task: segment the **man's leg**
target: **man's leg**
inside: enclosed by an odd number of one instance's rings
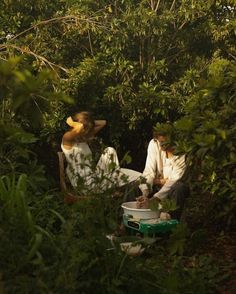
[[[190,194],[190,190],[188,185],[180,181],[175,184],[174,185],[170,193],[170,199],[174,199],[178,208],[174,211],[170,213],[172,218],[175,219],[180,220],[181,215],[185,204],[186,199]]]

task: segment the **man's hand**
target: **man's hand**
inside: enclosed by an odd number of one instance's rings
[[[163,220],[170,220],[171,218],[170,214],[166,212],[161,212],[160,215],[160,219]]]
[[[136,198],[137,202],[136,205],[137,203],[137,207],[138,209],[142,208],[147,209],[149,205],[149,201],[148,197],[144,196],[140,196]]]
[[[167,179],[165,179],[159,176],[160,177],[156,177],[153,182],[154,185],[161,186],[161,187],[166,183]]]
[[[142,196],[147,197],[148,197],[150,193],[149,189],[144,189],[146,190],[142,190]]]

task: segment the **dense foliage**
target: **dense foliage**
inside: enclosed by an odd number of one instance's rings
[[[123,1],[59,0],[55,1],[35,0],[34,4],[26,0],[5,0],[0,2],[0,143],[0,293],[92,293],[96,287],[97,293],[133,293],[139,290],[146,293],[215,293],[220,282],[227,276],[234,264],[215,264],[214,256],[203,250],[208,235],[222,236],[224,231],[233,231],[236,223],[236,177],[235,173],[236,157],[236,96],[235,1],[171,0],[131,0]],[[163,239],[148,248],[145,257],[131,258],[120,252],[119,248],[108,250],[111,245],[104,236],[117,228],[120,203],[107,194],[98,202],[96,197],[71,207],[63,205],[58,186],[58,170],[56,152],[60,150],[60,139],[66,127],[64,120],[72,112],[83,109],[93,111],[96,117],[106,119],[109,125],[101,134],[105,144],[114,144],[121,157],[129,150],[133,160],[130,166],[142,171],[144,164],[147,144],[152,135],[152,128],[157,123],[173,122],[175,127],[177,151],[187,153],[190,170],[189,178],[192,194],[186,209],[186,218],[188,225],[180,225],[168,239]]]

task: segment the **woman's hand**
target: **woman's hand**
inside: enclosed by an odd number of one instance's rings
[[[98,131],[100,131],[106,124],[107,123],[106,120],[95,120],[94,123],[95,123],[94,130],[94,135],[96,135]]]
[[[73,128],[73,129],[76,133],[80,133],[82,131],[84,127],[82,123],[73,121],[71,117],[68,117],[66,121],[66,122],[69,126]]]
[[[66,121],[66,122],[69,126],[74,127],[74,122],[71,117],[68,117]]]

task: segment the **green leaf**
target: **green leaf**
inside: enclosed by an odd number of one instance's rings
[[[36,233],[33,238],[33,244],[27,256],[27,260],[31,260],[36,254],[42,242],[43,238],[42,234],[40,233]]]

